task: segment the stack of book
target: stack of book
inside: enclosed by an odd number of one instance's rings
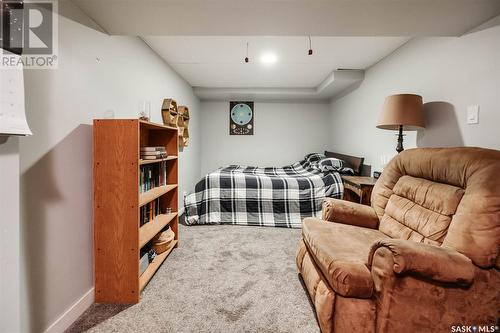
[[[151,221],[157,216],[161,214],[160,203],[160,199],[158,198],[148,203],[140,208],[140,226],[141,226]]]
[[[150,190],[155,187],[167,185],[167,161],[161,161],[161,162],[148,165],[144,165],[140,167],[139,192],[143,193]]]
[[[152,160],[166,158],[168,155],[165,147],[141,147],[140,150],[140,155],[141,159],[148,160]]]

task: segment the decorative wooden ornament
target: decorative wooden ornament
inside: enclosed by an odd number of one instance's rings
[[[179,139],[179,145],[183,147],[187,147],[189,142],[189,118],[190,120],[189,110],[187,106],[180,106],[178,107],[179,115],[178,119]]]
[[[162,116],[164,125],[172,127],[177,127],[179,114],[178,111],[177,103],[175,100],[171,99],[164,99],[162,106]]]

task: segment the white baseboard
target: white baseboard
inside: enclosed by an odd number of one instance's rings
[[[93,287],[88,291],[78,300],[69,308],[44,331],[44,333],[62,333],[74,323],[78,317],[90,307],[94,302],[94,287]]]

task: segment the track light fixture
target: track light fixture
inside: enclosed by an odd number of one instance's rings
[[[313,51],[312,46],[311,37],[310,35],[308,36],[309,42],[309,46],[308,55],[313,55]]]
[[[246,46],[246,55],[245,60],[244,58],[245,63],[249,63],[248,51],[249,47],[249,43],[247,41]]]

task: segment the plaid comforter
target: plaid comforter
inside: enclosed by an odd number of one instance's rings
[[[319,160],[325,156],[318,154],[308,154],[304,160],[282,168],[263,168],[234,165],[219,169],[205,176],[195,187],[195,192],[185,197],[186,224],[230,224],[300,228],[302,219],[306,217],[320,217],[324,197],[342,198],[343,184],[339,173],[335,172],[322,173],[317,165]]]

